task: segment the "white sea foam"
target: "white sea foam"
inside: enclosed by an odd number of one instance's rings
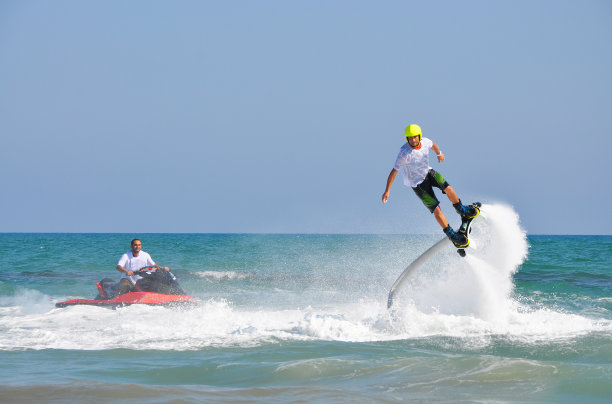
[[[211,279],[216,281],[223,280],[238,280],[249,279],[253,277],[253,275],[248,273],[244,273],[235,271],[199,271],[194,273],[195,275],[201,278]]]
[[[135,349],[190,350],[211,346],[252,346],[282,340],[321,340],[367,342],[438,336],[446,336],[479,340],[494,335],[502,335],[527,342],[573,337],[596,331],[612,332],[612,324],[575,315],[545,310],[526,312],[515,310],[505,313],[504,321],[490,321],[475,315],[446,314],[436,311],[425,313],[410,305],[399,315],[391,316],[383,302],[365,301],[324,308],[311,307],[289,310],[237,309],[225,301],[210,300],[191,310],[179,311],[159,307],[132,306],[116,310],[86,306],[78,306],[30,314],[5,313],[0,319],[0,350],[27,349],[73,349],[92,350],[126,348]]]
[[[310,307],[292,310],[237,310],[226,302],[211,300],[190,311],[174,311],[159,307],[133,306],[114,311],[95,307],[72,307],[65,309],[56,309],[46,313],[1,317],[0,322],[0,350],[27,349],[70,349],[93,350],[122,348],[172,350],[192,350],[210,346],[251,346],[282,340],[320,340],[364,342],[443,336],[471,339],[475,344],[497,334],[526,342],[549,341],[574,337],[595,331],[612,332],[612,324],[579,316],[544,310],[522,313],[517,311],[508,316],[504,323],[487,321],[476,316],[444,314],[439,312],[424,313],[411,307],[405,311],[400,319],[390,317],[384,304],[375,302],[364,302],[328,309]]]

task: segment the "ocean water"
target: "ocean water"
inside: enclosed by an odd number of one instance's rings
[[[403,270],[441,237],[428,235],[90,234],[0,234],[0,403],[52,402],[177,402],[285,402],[413,402],[417,403],[494,402],[607,403],[612,395],[612,236],[529,236],[521,229],[518,215],[508,205],[483,205],[482,215],[474,221],[468,257],[461,258],[450,243],[403,282],[388,310],[388,291]],[[142,239],[144,249],[160,264],[171,267],[185,291],[200,302],[189,310],[135,305],[114,310],[97,307],[54,308],[54,303],[76,297],[94,298],[97,280],[120,277],[114,266],[135,235]]]

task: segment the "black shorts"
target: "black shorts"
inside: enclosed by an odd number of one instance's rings
[[[433,187],[439,188],[444,193],[444,191],[449,185],[441,174],[432,169],[430,169],[425,179],[413,189],[416,194],[421,200],[425,206],[429,209],[431,213],[439,206],[439,201],[434,194]]]

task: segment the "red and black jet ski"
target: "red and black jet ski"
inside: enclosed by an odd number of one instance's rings
[[[143,278],[138,280],[135,286],[136,291],[125,293],[121,295],[117,295],[119,288],[119,282],[106,278],[96,284],[99,292],[95,299],[74,299],[62,302],[56,303],[55,307],[62,308],[75,305],[92,305],[113,308],[136,304],[172,306],[185,306],[197,304],[197,301],[187,295],[179,285],[173,273],[152,267],[146,267],[134,272],[134,275],[138,275]]]

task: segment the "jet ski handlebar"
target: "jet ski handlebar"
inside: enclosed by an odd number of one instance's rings
[[[176,281],[176,276],[170,271],[169,267],[167,272],[163,269],[166,267],[158,266],[154,266],[156,267],[144,267],[136,271],[133,271],[133,274],[136,275],[140,276],[144,278],[148,276],[152,276],[157,270],[162,270],[162,271],[167,273],[172,280]]]
[[[148,266],[150,267],[145,267],[138,269],[140,270],[133,271],[134,275],[140,275],[144,273],[150,273],[154,272],[158,270],[162,270],[165,268],[161,266]]]

